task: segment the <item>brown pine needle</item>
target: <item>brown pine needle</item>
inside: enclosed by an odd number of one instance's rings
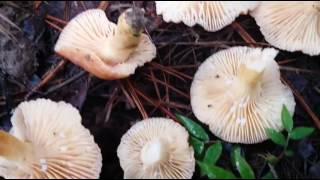
[[[36,92],[40,89],[52,79],[53,79],[60,70],[64,67],[67,62],[66,60],[61,60],[57,66],[56,67],[45,74],[44,77],[39,84],[34,87],[25,97],[25,99],[27,99]]]
[[[104,12],[107,8],[109,4],[108,1],[101,1],[98,7],[96,8],[104,10]]]

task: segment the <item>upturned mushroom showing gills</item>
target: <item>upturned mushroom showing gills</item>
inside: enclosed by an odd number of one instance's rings
[[[132,127],[121,139],[121,143],[118,148],[118,156],[120,160],[120,164],[124,172],[124,179],[188,179],[192,178],[195,168],[194,150],[189,145],[188,140],[189,136],[187,131],[180,125],[172,120],[163,118],[151,118],[139,122]]]
[[[313,56],[320,55],[320,1],[294,1],[289,3],[287,2],[281,2],[263,1],[252,13],[252,15],[255,19],[260,28],[261,31],[264,36],[266,41],[272,45],[278,48],[292,52],[295,51],[301,51],[306,54]]]
[[[102,79],[109,80],[124,78],[134,73],[136,68],[143,65],[147,62],[149,62],[156,56],[156,49],[148,36],[142,33],[147,20],[144,16],[144,10],[137,8],[130,8],[125,11],[119,16],[117,25],[108,20],[104,11],[99,9],[91,9],[83,12],[78,15],[69,22],[62,32],[55,46],[56,53],[70,60],[75,64],[80,66],[87,71]]]
[[[192,27],[197,24],[201,25],[205,30],[213,32],[220,30],[233,22],[239,15],[248,13],[248,11],[253,10],[259,3],[255,1],[200,1],[156,1],[156,10],[158,15],[162,15],[164,21],[178,23],[182,22],[188,26]]]
[[[191,88],[191,103],[193,111],[197,118],[202,122],[208,125],[212,133],[224,140],[229,142],[249,144],[262,142],[267,139],[266,129],[271,128],[277,130],[282,130],[281,113],[283,105],[286,105],[289,111],[293,114],[295,107],[295,103],[293,95],[290,89],[283,84],[280,79],[280,73],[278,65],[274,59],[279,51],[272,48],[260,49],[262,48],[234,47],[216,53],[207,59],[199,68],[194,78]]]
[[[89,131],[81,123],[81,117],[78,111],[70,105],[63,102],[56,103],[49,100],[41,99],[33,101],[21,103],[15,110],[11,120],[13,125],[10,133],[0,131],[0,176],[10,179],[84,179],[86,178],[95,179],[99,178],[102,165],[102,158],[100,150]]]

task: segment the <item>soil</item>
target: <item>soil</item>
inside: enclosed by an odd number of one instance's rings
[[[93,134],[102,151],[103,157],[103,166],[101,178],[122,178],[123,174],[116,152],[122,136],[132,125],[146,116],[151,117],[171,117],[177,112],[196,120],[191,110],[190,104],[189,91],[192,79],[198,67],[207,57],[220,50],[239,45],[251,45],[269,48],[253,18],[249,16],[241,16],[232,24],[217,32],[206,32],[199,25],[191,28],[182,24],[164,23],[160,16],[156,15],[154,2],[135,1],[135,6],[142,7],[146,10],[146,16],[150,19],[146,30],[157,47],[157,56],[153,61],[138,69],[134,75],[126,79],[113,81],[104,81],[92,76],[73,64],[64,60],[53,52],[53,47],[64,24],[47,17],[49,16],[67,21],[86,9],[99,7],[100,2],[54,2],[45,1],[39,4],[35,2],[22,3],[5,1],[0,3],[0,13],[6,16],[22,30],[20,30],[0,22],[11,34],[10,36],[0,35],[0,80],[2,85],[0,89],[0,122],[1,128],[6,130],[10,129],[10,113],[20,102],[41,97],[58,101],[62,100],[70,103],[79,109],[83,118],[83,123]],[[280,63],[282,76],[300,94],[296,96],[297,104],[294,120],[295,126],[316,126],[310,114],[314,113],[319,119],[320,115],[320,56],[311,57],[300,52],[292,53],[281,50],[276,59]],[[305,140],[292,142],[290,146],[296,154],[292,157],[284,158],[276,167],[276,171],[281,178],[320,178],[320,149],[319,130]],[[278,155],[282,149],[269,141],[254,145],[241,145],[246,158],[253,168],[258,178],[262,177],[267,171],[266,163],[260,155],[268,152]],[[119,14],[127,8],[132,6],[132,2],[115,2],[109,2],[105,11],[109,19],[116,23]],[[231,144],[224,142],[224,151],[218,165],[231,170],[229,155],[231,148]],[[252,37],[258,43],[248,44],[245,33]],[[302,101],[306,103],[309,108],[309,113],[303,105]],[[52,77],[48,81],[44,80],[48,75]],[[201,177],[197,171],[195,178]],[[216,140],[213,134],[210,139]]]

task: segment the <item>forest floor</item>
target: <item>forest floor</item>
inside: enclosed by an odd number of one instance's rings
[[[96,78],[54,53],[53,48],[58,37],[65,24],[77,14],[87,9],[100,7],[105,10],[109,19],[116,22],[120,13],[132,6],[132,2],[112,2],[106,3],[77,1],[79,2],[34,2],[26,3],[18,2],[0,2],[0,14],[4,15],[18,26],[17,28],[1,23],[0,32],[9,29],[6,36],[0,34],[0,66],[1,70],[0,107],[0,118],[1,128],[8,130],[10,126],[10,113],[20,102],[41,97],[58,101],[62,100],[70,103],[79,109],[83,118],[83,123],[93,134],[103,153],[103,161],[102,178],[123,178],[123,173],[116,152],[122,136],[135,122],[148,117],[164,117],[175,118],[174,114],[179,113],[196,120],[191,110],[189,93],[192,80],[199,65],[212,54],[220,50],[235,46],[270,47],[263,37],[253,18],[249,16],[241,16],[232,24],[217,32],[206,32],[200,26],[188,27],[183,24],[164,23],[160,17],[156,15],[154,2],[135,2],[136,6],[145,8],[147,16],[152,23],[145,29],[157,47],[157,57],[151,62],[138,69],[134,75],[126,79],[111,81],[106,81]],[[320,98],[320,56],[311,57],[298,52],[294,54],[281,50],[276,59],[280,66],[283,81],[289,85],[294,91],[297,105],[294,117],[294,125],[317,127],[317,131],[305,140],[291,142],[290,147],[295,151],[295,156],[283,158],[275,169],[279,177],[286,178],[295,178],[320,177],[320,140],[319,136]],[[260,155],[268,152],[279,155],[281,148],[269,141],[263,143],[252,145],[241,145],[247,160],[259,179],[266,171],[266,162]],[[230,144],[223,142],[225,150],[218,165],[231,170],[229,160]],[[212,135],[210,139],[218,139]],[[196,172],[195,177],[200,176]]]

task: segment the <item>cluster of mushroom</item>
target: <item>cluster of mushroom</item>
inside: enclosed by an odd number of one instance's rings
[[[320,55],[320,3],[317,1],[311,1],[301,2],[299,1],[287,3],[289,2],[265,1],[260,2],[254,1],[244,1],[240,2],[228,1],[217,1],[213,2],[205,1],[156,1],[157,14],[162,15],[165,21],[177,23],[182,22],[189,26],[193,26],[197,24],[203,27],[205,30],[213,32],[221,29],[232,23],[240,14],[245,14],[250,13],[255,19],[258,25],[267,42],[278,48],[292,52],[295,51],[301,51],[306,54],[314,56],[315,55]]]
[[[272,48],[233,47],[216,53],[207,59],[198,69],[191,87],[191,106],[196,117],[202,122],[208,125],[213,134],[228,142],[249,144],[261,142],[267,139],[265,128],[283,129],[280,118],[282,105],[286,105],[292,114],[296,105],[291,90],[281,83],[279,68],[275,60],[278,51]],[[102,158],[100,150],[89,131],[81,125],[81,117],[78,111],[70,105],[62,102],[56,103],[42,98],[35,101],[25,102],[17,107],[11,119],[13,127],[9,134],[0,130],[0,175],[6,178],[98,178],[102,167]],[[92,9],[81,13],[71,20],[61,34],[55,47],[57,53],[101,79],[110,80],[125,78],[134,73],[136,68],[152,60],[156,55],[156,49],[148,36],[142,32],[146,21],[143,10],[136,8],[130,8],[120,15],[117,25],[107,19],[104,10]],[[156,1],[156,11],[167,22],[182,22],[189,26],[200,25],[207,31],[218,31],[231,23],[241,14],[251,13],[255,18],[266,40],[272,45],[288,51],[301,51],[310,55],[320,55],[320,2],[314,2],[234,2],[220,1],[214,2],[202,1],[194,2],[180,1],[166,2]],[[189,134],[182,126],[170,119],[160,118],[150,118],[137,123],[123,136],[117,152],[124,172],[124,178],[191,178],[195,170],[194,149],[188,144]]]

